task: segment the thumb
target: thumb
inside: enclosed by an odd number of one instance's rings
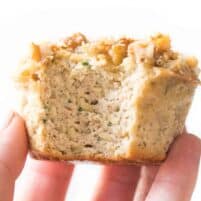
[[[24,123],[20,116],[14,113],[12,113],[12,114],[4,127],[0,132],[0,201],[11,201],[12,197],[15,180],[20,173],[24,165],[25,159],[26,159],[27,149],[27,144],[26,131]]]

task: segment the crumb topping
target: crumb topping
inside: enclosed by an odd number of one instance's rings
[[[197,58],[185,56],[176,52],[171,49],[171,42],[169,36],[161,34],[158,34],[146,40],[134,39],[124,37],[116,40],[106,38],[95,41],[89,41],[82,33],[76,33],[71,36],[57,43],[52,44],[38,45],[32,42],[31,49],[31,54],[30,59],[34,62],[39,62],[44,67],[57,62],[57,59],[63,59],[67,61],[71,69],[76,68],[85,68],[90,69],[97,68],[101,68],[108,72],[118,73],[125,72],[130,73],[130,71],[135,69],[136,65],[146,68],[164,68],[178,75],[190,80],[198,80],[198,68],[196,68],[198,64]],[[26,76],[30,74],[22,72],[21,75]],[[34,79],[37,80],[35,75],[33,75]],[[21,80],[27,80],[26,78]]]

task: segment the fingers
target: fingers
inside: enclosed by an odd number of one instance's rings
[[[101,180],[99,181],[93,201],[129,201],[133,199],[133,195],[135,190],[140,173],[140,167],[132,166],[133,165],[128,166],[124,166],[118,165],[120,166],[110,165],[106,165],[108,166],[104,166],[102,172],[101,176]]]
[[[143,166],[141,169],[140,179],[139,180],[136,190],[134,198],[134,201],[144,201],[149,191],[151,186],[158,171],[159,167],[160,166]]]
[[[28,163],[18,184],[16,188],[15,199],[15,201],[36,201],[34,200],[41,201],[47,200],[50,201],[64,201],[67,187],[68,187],[73,170],[73,165],[62,162],[46,161],[38,161],[33,159],[29,159]]]
[[[9,119],[0,133],[0,201],[10,201],[12,200],[14,185],[15,180],[21,171],[23,167],[27,152],[27,143],[25,127],[23,121],[18,115],[13,113],[10,117]]]
[[[180,201],[178,200],[186,201],[190,201],[196,180],[198,169],[200,159],[201,147],[201,142],[196,136],[183,134],[179,137],[173,145],[166,161],[160,168],[158,173],[148,195],[145,201],[161,201],[161,199],[164,201]]]
[[[2,121],[1,130],[2,130],[6,128],[6,126],[7,128],[12,119],[15,114],[13,111],[10,111],[6,114],[8,115],[4,115],[7,117],[3,123]]]

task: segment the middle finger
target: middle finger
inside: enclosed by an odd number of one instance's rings
[[[139,178],[140,172],[140,167],[135,166],[131,165],[105,165],[107,166],[103,166],[101,174],[101,179],[97,185],[93,201],[129,201],[133,199],[133,195]]]
[[[47,161],[38,161],[33,159],[29,159],[29,161],[18,184],[16,188],[15,195],[15,201],[36,201],[34,200],[41,201],[47,200],[50,201],[64,201],[67,187],[68,187],[73,170],[73,165],[61,162]]]

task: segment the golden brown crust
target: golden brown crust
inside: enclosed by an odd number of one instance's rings
[[[84,156],[80,157],[69,157],[65,156],[61,157],[60,156],[56,156],[50,153],[44,153],[37,150],[30,150],[30,154],[34,159],[41,160],[61,161],[67,161],[71,162],[78,161],[84,161],[96,163],[101,164],[109,164],[128,165],[140,165],[138,166],[147,165],[159,165],[165,160],[160,161],[156,160],[152,159],[154,160],[138,161],[133,160],[135,159],[131,159],[113,158],[106,158],[93,156],[89,157]]]
[[[186,77],[188,76],[183,76],[173,71],[171,71],[168,69],[161,69],[161,67],[159,71],[161,77],[162,75],[165,78],[170,77],[174,78],[178,80],[188,82],[186,83],[191,84],[197,86],[199,84],[201,84],[201,82],[197,77],[193,76],[189,77],[190,76]]]

